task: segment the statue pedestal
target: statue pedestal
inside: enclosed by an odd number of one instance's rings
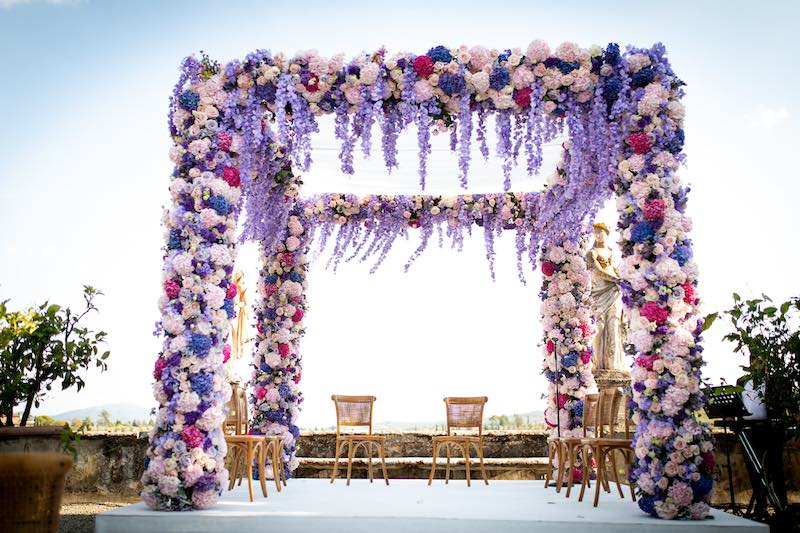
[[[597,369],[592,371],[599,390],[610,388],[621,388],[625,390],[629,388],[631,384],[631,376],[629,372],[623,370],[601,369]]]

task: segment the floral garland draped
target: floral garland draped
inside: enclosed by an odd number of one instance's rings
[[[311,236],[307,222],[302,215],[291,214],[287,222],[287,238],[271,251],[263,251],[258,291],[260,299],[256,306],[256,318],[257,334],[252,369],[250,402],[253,407],[251,430],[252,434],[277,435],[282,437],[285,469],[288,478],[299,463],[295,456],[297,439],[300,433],[296,423],[303,397],[298,385],[301,377],[300,339],[304,333],[303,320],[306,311],[305,290],[307,286],[308,252]]]
[[[259,331],[252,378],[253,431],[283,435],[288,469],[293,468],[299,402],[300,356],[307,250],[317,229],[322,246],[336,232],[333,260],[375,257],[378,266],[396,238],[418,228],[422,242],[409,264],[424,250],[436,229],[457,248],[474,224],[483,228],[491,270],[494,235],[505,229],[516,231],[519,276],[525,253],[534,265],[542,254],[546,373],[552,389],[547,421],[560,420],[562,432],[574,432],[581,422],[582,395],[591,382],[586,274],[578,239],[612,191],[618,194],[625,302],[632,318],[633,375],[636,465],[631,475],[641,489],[640,508],[663,518],[701,518],[707,514],[714,462],[707,430],[694,416],[704,401],[699,391],[701,352],[697,318],[696,269],[691,259],[690,221],[683,215],[687,191],[677,177],[683,143],[681,83],[669,66],[662,46],[621,52],[617,45],[584,49],[567,42],[553,50],[536,40],[524,50],[435,46],[422,55],[402,53],[389,56],[384,49],[346,61],[306,52],[290,57],[261,50],[221,66],[208,58],[186,60],[170,102],[169,127],[174,140],[172,202],[163,220],[167,230],[160,333],[165,345],[156,362],[154,393],[160,407],[156,426],[151,434],[141,497],[152,507],[171,511],[212,506],[228,476],[222,463],[226,448],[219,429],[230,392],[224,375],[225,342],[236,289],[231,280],[235,249],[234,231],[242,204],[247,212],[242,238],[260,241],[264,255],[257,312]],[[383,157],[388,170],[397,167],[397,136],[411,125],[417,126],[420,183],[424,190],[431,134],[447,133],[459,162],[459,184],[466,188],[473,140],[487,159],[486,118],[493,116],[498,139],[495,149],[503,170],[504,191],[510,191],[510,170],[522,160],[529,175],[541,170],[543,144],[568,131],[563,160],[542,193],[407,197],[328,195],[304,201],[298,197],[302,182],[294,169],[307,170],[312,165],[310,136],[319,130],[315,117],[333,114],[342,170],[352,174],[355,145],[369,155],[374,123],[380,128]]]
[[[623,262],[620,272],[623,279],[623,300],[629,310],[631,350],[636,358],[633,368],[633,419],[637,426],[634,441],[636,460],[632,474],[641,493],[639,505],[644,512],[663,518],[702,518],[707,515],[713,487],[714,459],[709,427],[697,421],[696,414],[706,402],[700,390],[702,360],[700,343],[701,323],[698,313],[697,268],[692,259],[692,244],[688,236],[692,221],[685,215],[688,188],[681,184],[677,171],[682,160],[684,107],[679,101],[683,94],[682,83],[673,73],[660,45],[649,50],[631,49],[626,60],[627,70],[636,87],[631,93],[630,126],[624,152],[618,163],[616,183]]]

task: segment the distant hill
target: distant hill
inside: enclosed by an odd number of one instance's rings
[[[111,403],[87,408],[68,411],[51,416],[56,420],[69,421],[76,418],[81,420],[88,417],[95,421],[100,417],[101,411],[106,410],[109,412],[113,421],[119,420],[123,422],[130,422],[134,420],[141,421],[146,421],[151,418],[150,409],[152,408],[129,403]]]

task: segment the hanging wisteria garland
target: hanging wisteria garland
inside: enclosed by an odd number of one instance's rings
[[[262,265],[259,277],[258,290],[259,298],[255,306],[257,333],[252,368],[250,401],[252,409],[251,433],[282,436],[285,471],[288,478],[299,463],[295,456],[297,439],[300,433],[297,424],[302,396],[299,387],[302,369],[299,345],[304,332],[303,321],[306,311],[305,290],[307,286],[308,252],[311,236],[307,222],[300,211],[296,210],[287,220],[287,237],[272,250],[262,250]]]
[[[424,251],[437,231],[438,241],[442,247],[445,236],[450,240],[452,248],[462,250],[465,232],[471,235],[473,226],[482,227],[490,271],[494,278],[494,237],[507,229],[515,232],[518,273],[521,281],[525,283],[523,263],[527,254],[528,236],[532,228],[538,200],[538,193],[502,193],[498,194],[479,194],[455,196],[405,195],[370,195],[362,197],[346,194],[328,194],[298,199],[296,204],[317,231],[319,251],[323,250],[335,234],[333,247],[328,262],[335,269],[342,260],[348,261],[357,258],[362,262],[374,256],[373,272],[381,265],[396,239],[414,233],[419,233],[420,244],[406,264],[406,271]]]
[[[187,59],[170,103],[170,127],[174,140],[173,204],[164,220],[168,230],[162,321],[165,343],[155,371],[159,417],[151,438],[142,499],[157,509],[203,508],[212,505],[227,474],[221,462],[225,444],[211,422],[221,421],[222,406],[229,393],[224,377],[224,317],[232,315],[227,295],[236,289],[230,279],[240,182],[248,212],[243,236],[261,241],[268,254],[264,279],[291,236],[291,213],[303,218],[310,209],[313,216],[303,223],[303,247],[317,223],[323,240],[336,232],[335,264],[348,249],[352,257],[384,257],[395,237],[419,226],[422,252],[436,226],[459,247],[463,229],[483,223],[491,268],[493,234],[507,226],[486,195],[478,195],[480,216],[470,218],[467,195],[442,208],[445,199],[403,197],[402,208],[383,209],[383,196],[365,202],[381,215],[359,219],[361,200],[326,196],[321,209],[297,199],[301,183],[292,166],[307,170],[311,164],[310,135],[318,130],[316,116],[334,114],[343,171],[352,173],[355,145],[370,153],[372,125],[378,123],[386,167],[396,168],[397,135],[411,124],[417,125],[422,187],[432,134],[449,132],[452,150],[458,154],[460,185],[467,186],[473,132],[483,158],[489,155],[486,134],[487,117],[493,116],[498,136],[495,152],[502,162],[505,191],[510,188],[509,172],[524,154],[528,174],[540,171],[543,144],[567,130],[564,158],[545,191],[521,195],[524,215],[517,229],[518,265],[524,249],[535,263],[541,245],[547,258],[553,249],[571,247],[564,235],[579,235],[615,187],[619,203],[625,301],[632,315],[632,349],[637,355],[633,374],[636,465],[631,477],[639,484],[642,510],[664,518],[706,516],[712,487],[713,456],[707,429],[696,421],[694,412],[704,404],[698,389],[702,363],[697,324],[696,269],[691,261],[690,223],[683,213],[687,191],[676,177],[683,141],[680,82],[670,68],[661,45],[621,53],[617,45],[584,50],[569,42],[553,50],[536,40],[525,51],[436,46],[423,55],[398,54],[388,58],[384,50],[345,62],[341,56],[327,59],[311,52],[288,58],[261,50],[222,67],[209,59]],[[290,468],[299,393],[295,387],[284,396],[278,384],[279,403],[265,410],[281,420],[262,419],[257,430],[285,434]],[[299,355],[292,349],[285,365],[254,372],[253,383],[269,393],[269,382],[285,384],[299,379]],[[567,425],[578,423],[580,395],[587,383],[578,378],[578,387],[565,387]],[[573,273],[571,263],[552,262],[554,276]],[[349,215],[337,213],[340,199],[360,208]],[[502,206],[518,197],[506,194],[492,198]],[[289,336],[295,344],[303,330],[295,322]],[[338,229],[334,215],[346,216]],[[586,304],[576,300],[576,314]],[[260,344],[275,342],[265,335]]]
[[[635,357],[633,369],[633,419],[637,426],[634,439],[635,461],[632,477],[640,490],[639,506],[647,513],[664,518],[703,518],[707,516],[713,487],[714,458],[709,427],[697,421],[696,415],[705,402],[701,387],[702,349],[700,345],[701,322],[698,315],[697,266],[692,260],[691,221],[685,214],[688,189],[682,184],[676,172],[682,161],[684,107],[680,102],[683,84],[672,71],[661,45],[648,49],[631,49],[625,59],[626,69],[631,79],[630,130],[626,135],[623,157],[619,159],[616,187],[622,255],[623,300],[629,310],[631,351]]]

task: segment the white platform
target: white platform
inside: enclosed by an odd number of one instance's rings
[[[391,480],[390,487],[378,481],[371,485],[367,480],[354,480],[349,488],[342,479],[331,485],[326,479],[293,479],[281,493],[277,493],[273,484],[268,484],[269,496],[249,503],[245,486],[223,494],[223,500],[212,510],[177,513],[149,511],[142,502],[97,515],[96,533],[137,532],[221,532],[226,531],[341,532],[368,532],[372,533],[409,532],[506,532],[538,531],[580,533],[599,532],[707,532],[768,533],[767,526],[714,510],[712,519],[701,521],[665,521],[648,517],[629,499],[622,501],[616,493],[601,493],[601,505],[594,509],[590,497],[579,503],[575,492],[569,500],[552,488],[544,490],[542,481],[492,481],[488,487],[477,481],[468,489],[462,479],[445,486],[442,480],[428,488],[426,480]]]

